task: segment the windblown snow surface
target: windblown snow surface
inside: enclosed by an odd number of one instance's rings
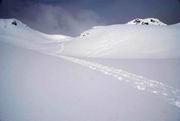
[[[180,119],[180,61],[180,28],[179,24],[163,26],[165,25],[135,25],[127,24],[104,26],[98,26],[84,32],[79,37],[72,37],[61,35],[49,35],[33,30],[21,22],[15,19],[1,19],[0,22],[0,120],[3,121],[179,121]]]

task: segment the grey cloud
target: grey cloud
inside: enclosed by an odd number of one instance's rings
[[[139,0],[133,1],[135,0],[1,0],[2,2],[0,5],[0,18],[11,18],[13,17],[19,19],[26,24],[33,28],[46,33],[61,34],[65,34],[75,36],[83,31],[96,25],[109,24],[114,24],[125,23],[128,21],[137,17],[142,18],[151,17],[155,17],[168,24],[174,24],[180,21],[180,9],[178,0],[157,0],[148,0],[150,1]]]
[[[83,9],[76,11],[70,12],[68,11],[64,8],[58,5],[53,5],[41,4],[37,4],[39,5],[34,5],[27,8],[22,13],[23,18],[22,20],[29,25],[31,25],[32,28],[37,29],[41,31],[46,33],[61,34],[66,34],[74,36],[79,34],[83,31],[96,25],[102,25],[103,23],[103,21],[94,11],[90,10]]]

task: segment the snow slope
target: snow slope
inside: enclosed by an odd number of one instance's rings
[[[0,19],[0,41],[2,41],[17,45],[23,47],[31,49],[35,49],[38,50],[40,49],[45,50],[47,49],[46,45],[49,44],[48,46],[52,48],[51,49],[55,48],[59,48],[58,43],[71,40],[73,38],[63,35],[50,35],[42,33],[32,29],[26,25],[21,22],[21,21],[14,19]]]
[[[80,57],[88,57],[111,58],[179,58],[180,56],[180,26],[176,25],[162,26],[141,26],[126,24],[118,24],[120,25],[115,25],[95,27],[82,33],[79,37],[76,37],[73,41],[65,43],[64,42],[63,49],[62,51],[62,49],[58,52],[65,55]]]
[[[81,64],[79,65],[56,57],[43,54],[28,49],[24,49],[10,44],[4,43],[0,41],[0,115],[0,120],[5,121],[85,121],[89,120],[96,121],[137,121],[179,121],[180,108],[168,102],[175,101],[173,100],[166,100],[170,96],[171,90],[165,90],[170,87],[164,89],[168,94],[167,98],[159,93],[158,91],[163,92],[163,84],[161,87],[159,83],[153,82],[154,86],[157,84],[160,89],[153,87],[150,89],[155,89],[153,93],[149,93],[143,90],[144,83],[139,83],[142,81],[134,81],[128,77],[124,79],[125,73],[114,72],[121,70],[109,68],[100,64],[89,63],[89,62],[78,59],[66,57],[65,59]],[[136,86],[140,89],[134,88],[135,82],[139,82]],[[124,77],[120,77],[123,73]],[[150,90],[149,86],[146,90]]]
[[[60,53],[64,55],[74,56],[79,57],[87,57],[110,58],[180,58],[180,28],[179,24],[174,25],[162,26],[140,26],[127,24],[123,24],[106,26],[98,26],[84,32],[80,36],[76,37],[70,37],[63,35],[48,35],[34,30],[28,27],[19,21],[15,19],[2,19],[0,22],[0,35],[1,41],[8,42],[24,47],[37,50],[46,51],[50,53]],[[11,24],[16,20],[17,25]],[[13,38],[18,38],[17,40]]]
[[[16,19],[0,20],[0,120],[5,121],[86,121],[90,120],[95,121],[136,121],[179,121],[180,105],[180,95],[178,87],[171,86],[172,81],[168,79],[166,83],[160,80],[149,79],[145,78],[143,74],[136,74],[125,71],[115,66],[109,66],[85,60],[88,58],[81,59],[77,57],[90,57],[115,58],[121,60],[118,58],[161,58],[179,57],[179,44],[178,40],[179,34],[179,25],[165,26],[148,26],[126,25],[99,26],[85,32],[78,37],[73,38],[62,35],[48,35],[34,30],[28,27]],[[161,73],[160,77],[164,74],[161,68],[157,68]],[[148,69],[143,68],[142,72]],[[67,56],[77,56],[73,58]]]

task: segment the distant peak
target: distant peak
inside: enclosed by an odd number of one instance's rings
[[[164,25],[162,26],[168,25],[162,22],[158,19],[154,18],[147,18],[143,19],[137,18],[135,19],[130,21],[126,24],[130,24],[141,25]]]
[[[0,19],[0,26],[3,27],[7,28],[12,27],[24,28],[28,28],[28,26],[20,21],[14,18],[10,18],[12,19]]]

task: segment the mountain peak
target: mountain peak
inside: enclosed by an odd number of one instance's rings
[[[168,25],[162,22],[158,19],[154,18],[147,18],[143,19],[137,18],[135,19],[130,21],[126,24],[130,24],[141,25],[164,25],[162,26]]]
[[[9,28],[13,27],[24,28],[22,29],[27,28],[28,28],[28,26],[20,21],[14,18],[10,18],[12,19],[0,19],[0,27]]]

